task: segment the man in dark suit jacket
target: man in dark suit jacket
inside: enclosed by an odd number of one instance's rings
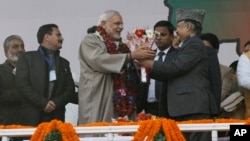
[[[22,115],[21,119],[22,124],[27,125],[37,126],[39,123],[56,119],[64,121],[65,117],[65,106],[69,101],[71,97],[75,92],[74,87],[74,83],[71,72],[69,63],[66,59],[62,58],[59,54],[59,49],[62,49],[63,38],[57,25],[53,24],[47,24],[40,27],[37,33],[37,38],[40,45],[37,51],[32,51],[26,52],[21,55],[17,64],[16,79],[16,85],[18,89],[22,96],[22,102],[21,106],[22,110]]]
[[[168,117],[169,117],[178,121],[211,118],[213,114],[218,114],[218,110],[216,104],[215,99],[211,91],[211,87],[209,82],[208,63],[208,56],[207,49],[202,42],[198,36],[201,32],[202,28],[201,24],[205,13],[204,10],[198,9],[177,9],[176,13],[177,23],[177,35],[182,43],[179,48],[177,54],[168,58],[166,62],[149,61],[149,60],[141,62],[142,66],[147,67],[151,67],[152,69],[151,77],[155,79],[163,81],[167,80],[167,86],[161,91],[167,95],[167,107]],[[193,132],[191,133],[183,133],[187,141],[211,141],[211,132]]]
[[[161,99],[159,94],[160,90],[155,90],[156,88],[155,86],[156,82],[154,79],[150,79],[150,83],[142,83],[140,88],[140,92],[137,98],[137,113],[139,113],[144,109],[146,113],[152,114],[153,115],[160,116],[159,111],[160,113],[159,106],[159,102]],[[164,62],[166,60],[169,54],[176,50],[173,46],[172,48],[172,42],[174,38],[174,29],[175,29],[171,22],[162,20],[157,22],[154,26],[155,38],[155,43],[157,47],[156,54],[158,54],[160,53],[158,52],[164,52],[164,54],[162,57]],[[155,57],[156,62],[159,59],[159,55]],[[156,83],[160,83],[159,85],[163,85],[161,83],[160,81]],[[158,95],[156,94],[158,91]]]
[[[0,78],[1,90],[2,88],[0,95],[0,125],[20,124],[19,120],[21,119],[19,117],[20,113],[20,105],[21,101],[20,98],[21,98],[20,94],[15,87],[15,76],[16,64],[18,60],[19,55],[25,51],[24,47],[24,43],[22,39],[19,35],[10,35],[5,39],[3,44],[4,46],[4,52],[7,59],[6,59],[4,63],[0,65]]]
[[[4,46],[4,52],[7,59],[6,59],[4,63],[0,65],[0,85],[1,89],[0,98],[0,125],[5,125],[20,124],[20,110],[21,96],[15,86],[15,80],[16,64],[18,60],[20,54],[24,52],[25,51],[24,47],[24,43],[22,39],[19,35],[10,35],[5,39],[3,44]],[[13,138],[9,140],[16,141],[21,141],[22,139],[23,138],[15,137],[11,137]]]

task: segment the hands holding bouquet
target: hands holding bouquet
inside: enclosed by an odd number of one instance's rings
[[[152,49],[152,45],[153,45],[155,39],[155,35],[153,31],[152,30],[136,29],[134,32],[130,33],[128,33],[127,37],[128,41],[127,43],[131,51],[131,55],[134,60],[135,58],[137,62],[138,61],[146,59],[152,59],[155,57],[155,53]],[[146,68],[142,67],[141,68],[141,82],[145,82],[144,83],[148,82],[148,72]]]
[[[134,32],[130,33],[127,34],[128,44],[128,45],[130,48],[131,52],[132,52],[137,48],[141,46],[145,46],[149,48],[147,49],[151,49],[152,46],[154,42],[155,36],[154,32],[152,30],[136,29]]]

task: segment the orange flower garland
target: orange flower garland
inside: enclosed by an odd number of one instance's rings
[[[216,119],[212,120],[214,119],[208,119],[194,120],[190,120],[178,122],[176,123],[181,124],[189,124],[204,123],[239,123],[241,122],[246,124],[250,124],[250,118],[249,118],[245,120],[238,119],[228,118],[220,118]]]
[[[155,135],[159,132],[161,127],[162,127],[165,135],[167,139],[167,141],[185,141],[185,139],[182,133],[178,127],[175,121],[170,119],[166,119],[160,118],[161,119],[153,120],[149,120],[143,121],[138,129],[138,130],[134,136],[133,141],[144,141],[145,137],[147,140],[147,141],[151,141]]]
[[[153,121],[154,120],[144,120],[146,121],[142,121],[138,129],[138,130],[134,136],[134,139],[131,141],[143,141],[144,139],[147,135],[153,124],[152,125]]]
[[[75,130],[71,124],[69,123],[65,123],[61,121],[57,120],[53,120],[50,122],[46,122],[39,124],[35,132],[32,136],[30,140],[31,141],[43,141],[45,136],[50,132],[56,129],[60,131],[62,138],[63,141],[79,141],[79,138],[75,131]]]
[[[174,120],[169,119],[165,119],[163,118],[158,120],[162,121],[161,122],[163,130],[164,133],[167,141],[185,141],[185,139],[182,133]]]
[[[35,128],[33,126],[29,126],[17,125],[0,125],[0,129],[14,129],[27,128]]]
[[[154,120],[153,126],[148,134],[147,139],[147,141],[151,141],[160,130],[160,129],[162,125],[161,120]]]
[[[81,125],[80,126],[88,127],[89,126],[110,126],[110,123],[106,122],[95,122],[97,123],[92,123]]]
[[[169,136],[171,133],[169,129],[169,125],[168,122],[166,122],[169,120],[167,119],[166,118],[167,121],[165,122],[162,123],[163,132],[164,132],[166,140],[169,141],[171,141],[171,136]],[[167,136],[166,137],[166,135],[167,135]]]

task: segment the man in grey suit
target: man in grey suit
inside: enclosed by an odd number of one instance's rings
[[[152,72],[151,77],[158,80],[165,81],[167,80],[167,84],[162,88],[162,94],[167,95],[166,101],[167,105],[167,109],[168,117],[174,119],[178,121],[188,120],[203,119],[211,118],[213,115],[219,113],[216,104],[215,99],[211,91],[211,87],[209,83],[208,62],[208,56],[207,49],[199,38],[199,34],[201,33],[202,27],[201,25],[205,14],[205,11],[201,9],[177,9],[176,14],[177,24],[177,28],[176,32],[181,42],[180,47],[176,55],[169,57],[166,62],[158,62],[151,60],[143,61],[139,62],[145,67],[152,68]],[[211,141],[211,132],[205,132],[201,133],[197,132],[183,133],[187,141]]]

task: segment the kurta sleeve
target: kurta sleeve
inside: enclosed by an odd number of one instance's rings
[[[99,72],[106,73],[119,73],[122,71],[122,67],[123,67],[126,60],[126,54],[111,54],[107,53],[107,50],[105,44],[101,41],[97,35],[93,34],[90,34],[86,36],[81,43],[79,51],[79,55],[80,63],[86,63],[86,64],[89,68]]]

